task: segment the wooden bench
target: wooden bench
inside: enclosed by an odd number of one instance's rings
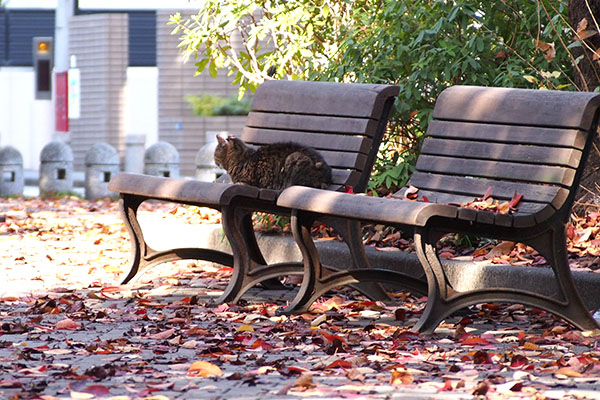
[[[513,302],[526,304],[553,312],[581,329],[596,328],[596,323],[584,305],[573,282],[567,256],[565,233],[575,195],[591,145],[593,136],[597,134],[600,94],[591,93],[455,86],[442,92],[435,105],[433,116],[410,182],[418,190],[419,202],[403,199],[406,188],[395,195],[399,198],[376,198],[297,187],[288,188],[280,195],[277,205],[294,209],[292,220],[296,240],[303,252],[305,267],[304,285],[287,312],[301,310],[330,288],[356,282],[377,281],[418,284],[418,278],[407,277],[389,270],[365,270],[333,271],[321,264],[309,232],[311,221],[324,215],[391,225],[413,233],[417,255],[424,269],[428,287],[427,307],[414,329],[431,333],[445,317],[457,310],[473,304],[487,302]],[[449,281],[436,250],[436,244],[443,235],[451,232],[459,232],[524,243],[536,249],[550,264],[557,282],[557,296],[544,295],[532,289],[516,289],[507,285],[460,292]],[[514,213],[503,214],[460,206],[483,196],[489,190],[497,201],[510,201],[517,192],[523,196]]]
[[[265,285],[278,287],[276,277],[303,273],[302,263],[296,262],[267,265],[257,243],[252,224],[252,213],[257,211],[289,215],[291,210],[275,205],[279,192],[245,185],[196,181],[191,179],[178,179],[127,173],[120,173],[111,180],[109,189],[120,194],[120,210],[132,240],[132,250],[130,270],[122,283],[128,283],[141,271],[165,262],[184,259],[206,260],[233,267],[233,276],[224,293],[217,301],[235,302],[249,288],[261,282]],[[320,151],[333,170],[333,183],[328,189],[334,191],[349,186],[357,193],[365,190],[395,97],[399,90],[397,86],[387,85],[294,81],[268,81],[261,85],[256,91],[241,139],[254,146],[283,141],[292,141],[315,148]],[[149,199],[214,208],[221,211],[223,226],[232,248],[232,255],[211,249],[197,248],[180,248],[157,252],[147,244],[137,218],[139,204]],[[360,226],[343,221],[336,227],[350,243],[360,239]],[[359,287],[375,298],[383,298],[387,295],[380,285],[369,283]]]

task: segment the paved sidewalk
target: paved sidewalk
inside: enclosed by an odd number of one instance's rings
[[[113,204],[98,206],[77,203],[48,205],[49,209],[4,211],[8,218],[0,234],[0,268],[3,278],[0,287],[0,399],[100,398],[161,400],[170,399],[421,399],[524,398],[547,399],[600,399],[600,344],[597,337],[582,335],[543,313],[520,306],[479,308],[467,319],[461,316],[450,319],[431,336],[417,336],[407,332],[418,317],[425,300],[401,296],[397,305],[390,307],[367,301],[344,289],[328,302],[320,303],[314,313],[290,317],[276,317],[275,310],[294,294],[287,291],[252,291],[240,305],[211,305],[227,281],[227,270],[186,262],[165,265],[145,274],[136,285],[115,286],[116,278],[125,268],[129,254],[129,240]],[[218,227],[190,226],[165,211],[157,214],[143,214],[148,238],[157,247],[201,245],[202,239],[222,243]],[[271,257],[296,257],[288,240],[270,235],[262,243],[274,246],[265,252]]]

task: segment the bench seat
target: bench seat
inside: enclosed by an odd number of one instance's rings
[[[285,312],[305,311],[315,299],[334,287],[350,283],[373,281],[403,283],[418,287],[418,280],[398,275],[394,270],[370,270],[334,271],[322,265],[310,234],[312,221],[325,215],[350,220],[390,225],[413,234],[416,252],[425,274],[428,299],[426,308],[414,330],[431,333],[443,319],[455,311],[473,304],[487,302],[512,302],[526,304],[553,312],[581,329],[596,329],[598,325],[584,305],[571,276],[566,247],[566,226],[594,136],[598,134],[600,94],[591,93],[464,86],[454,86],[443,91],[437,99],[431,121],[409,185],[390,198],[373,198],[300,187],[287,188],[279,197],[277,205],[292,209],[292,230],[304,257],[304,286]],[[536,249],[548,262],[554,273],[557,291],[553,297],[532,290],[514,289],[507,284],[461,292],[455,289],[449,281],[437,253],[437,243],[444,235],[455,232],[524,243]],[[509,213],[500,213],[472,207],[472,202],[490,194],[495,201],[509,201],[515,196],[521,199]],[[416,200],[403,200],[409,189]]]
[[[128,173],[120,173],[110,181],[109,190],[120,194],[120,212],[131,236],[132,250],[130,269],[122,283],[130,282],[144,271],[164,262],[185,259],[206,260],[233,267],[233,275],[226,289],[216,302],[235,302],[250,288],[260,283],[267,287],[281,288],[280,276],[303,273],[303,264],[295,260],[273,265],[267,263],[257,243],[252,223],[252,213],[265,212],[289,216],[291,210],[276,204],[280,191],[258,188],[244,185],[171,178]],[[261,84],[254,95],[250,112],[240,138],[253,148],[278,142],[291,141],[314,148],[321,153],[332,169],[332,182],[328,191],[342,190],[348,185],[357,193],[365,190],[399,88],[393,85],[273,80]],[[156,251],[147,244],[137,218],[139,204],[152,199],[156,200],[210,207],[221,211],[223,227],[232,249],[232,254],[204,248],[182,248]],[[358,242],[360,235],[360,225],[327,220],[350,243]],[[388,296],[379,283],[359,284],[357,288],[372,298],[381,300]]]

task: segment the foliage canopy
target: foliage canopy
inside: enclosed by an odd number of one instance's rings
[[[573,39],[577,30],[568,25],[567,4],[564,0],[503,0],[496,2],[476,0],[433,1],[427,0],[403,1],[381,0],[293,0],[282,2],[262,0],[206,0],[197,14],[186,20],[179,15],[172,16],[170,23],[175,25],[174,32],[182,33],[180,45],[186,55],[196,57],[198,74],[207,68],[213,77],[221,67],[235,75],[235,83],[240,86],[240,94],[255,87],[266,79],[308,79],[379,83],[395,83],[401,87],[388,138],[383,145],[373,178],[373,186],[403,185],[407,179],[422,136],[430,119],[435,99],[445,87],[457,84],[575,90],[572,70],[577,71],[576,61],[569,49],[582,43]],[[580,37],[586,34],[585,28],[579,27]]]

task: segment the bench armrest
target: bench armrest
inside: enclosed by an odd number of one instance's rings
[[[453,205],[419,202],[390,198],[381,198],[336,192],[300,186],[293,186],[282,191],[277,201],[278,206],[330,216],[347,218],[364,221],[415,226],[425,226],[431,217],[457,218],[459,207]]]

